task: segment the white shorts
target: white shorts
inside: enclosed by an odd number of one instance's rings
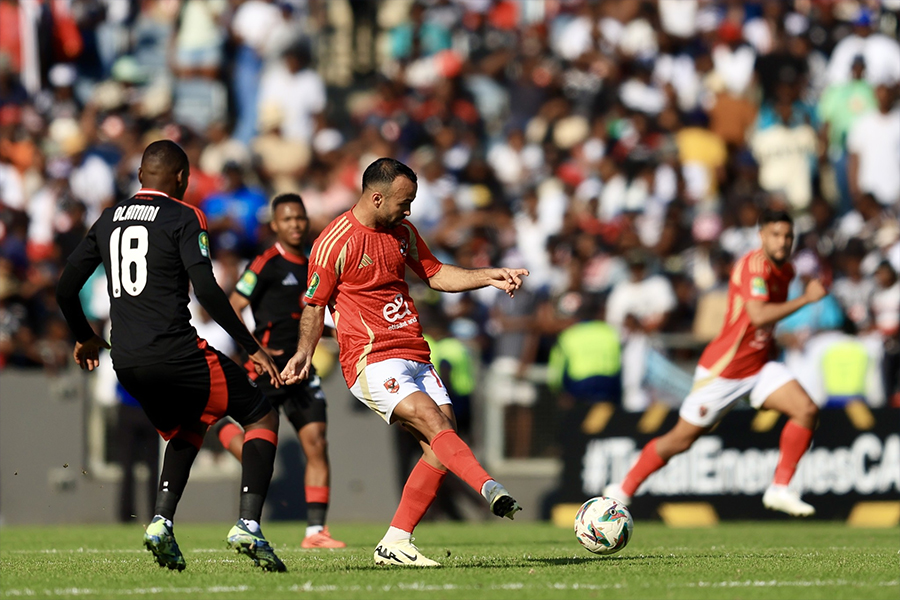
[[[437,405],[452,404],[446,388],[431,363],[425,363],[409,360],[393,358],[367,365],[359,375],[350,390],[355,397],[381,416],[387,423],[391,423],[392,414],[397,404],[414,392],[423,392],[432,398]]]
[[[783,363],[768,362],[758,374],[740,379],[729,379],[718,377],[710,378],[708,369],[698,366],[695,372],[693,388],[682,404],[679,414],[686,421],[699,427],[709,427],[722,418],[740,400],[749,394],[750,405],[758,410],[768,397],[775,391],[795,378]]]

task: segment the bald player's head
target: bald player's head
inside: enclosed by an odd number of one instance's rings
[[[139,179],[143,187],[154,189],[164,192],[178,199],[182,199],[188,183],[190,166],[187,155],[178,144],[169,140],[160,140],[150,144],[144,151],[139,172]]]

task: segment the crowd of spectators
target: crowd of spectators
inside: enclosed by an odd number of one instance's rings
[[[641,369],[649,343],[694,349],[714,336],[722,322],[730,265],[757,244],[756,219],[763,206],[783,207],[795,217],[798,280],[820,276],[832,289],[828,299],[795,315],[777,334],[819,400],[828,396],[806,351],[823,331],[859,340],[876,374],[860,393],[874,403],[900,403],[898,329],[900,322],[900,145],[898,0],[655,0],[423,0],[325,2],[320,0],[0,0],[0,366],[63,368],[69,362],[70,339],[52,295],[61,265],[102,209],[135,193],[140,152],[160,137],[180,142],[191,159],[191,184],[185,199],[207,211],[218,280],[228,292],[246,261],[268,243],[266,200],[289,190],[303,196],[315,234],[357,199],[362,170],[376,157],[393,156],[409,164],[420,177],[411,217],[439,257],[463,266],[526,266],[532,275],[512,304],[490,290],[438,300],[416,287],[417,303],[438,303],[451,333],[476,348],[512,418],[525,424],[536,397],[529,374],[547,361],[559,332],[605,308],[605,318],[623,340],[623,404],[639,411],[655,399]],[[90,316],[103,325],[105,283],[100,276],[84,295]],[[198,309],[196,323],[213,344],[229,348]],[[528,439],[511,441],[511,455],[528,455]],[[332,76],[338,60],[349,64],[349,81]]]

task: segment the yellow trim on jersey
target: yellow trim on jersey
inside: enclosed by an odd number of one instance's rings
[[[336,241],[352,226],[347,218],[343,217],[327,235],[322,240],[317,251],[315,258],[315,263],[321,265],[327,262],[331,249]]]
[[[333,235],[329,235],[326,245],[321,250],[321,262],[318,264],[326,265],[330,259],[331,252],[338,240],[351,229],[352,225],[349,220],[345,220],[342,224],[337,227],[335,232]]]
[[[360,390],[365,401],[369,408],[383,417],[385,417],[385,413],[379,409],[377,404],[372,396],[366,375],[365,370],[364,370],[358,374],[358,379],[360,386]]]
[[[734,357],[739,347],[747,328],[746,324],[740,331],[733,345],[708,371],[708,375],[695,381],[690,392],[692,393],[701,389],[710,383],[722,373]]]
[[[335,262],[335,273],[339,277],[344,269],[345,264],[347,255],[347,251],[349,244],[349,238],[344,244],[341,249]]]
[[[753,256],[751,261],[750,268],[751,274],[765,274],[765,269],[766,261],[765,257],[761,251]]]
[[[737,321],[741,314],[743,310],[744,306],[744,301],[743,297],[738,294],[735,294],[733,307],[732,312],[729,319],[729,325],[733,324]]]
[[[367,330],[369,337],[369,343],[365,345],[361,354],[357,362],[356,369],[358,375],[363,372],[367,364],[367,355],[371,352],[375,338],[374,333],[364,320],[360,312],[358,313],[361,322]]]
[[[744,256],[737,262],[733,270],[731,281],[734,285],[739,286],[741,285],[741,275],[743,268],[748,256]]]
[[[403,222],[402,225],[407,229],[410,238],[409,241],[408,254],[414,261],[418,262],[419,259],[417,247],[417,239],[413,229],[411,225],[407,223]]]

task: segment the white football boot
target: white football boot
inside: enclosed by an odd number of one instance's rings
[[[418,567],[441,567],[440,563],[432,560],[422,555],[416,546],[412,544],[412,540],[403,540],[392,542],[386,542],[382,540],[376,548],[374,554],[374,561],[376,565],[396,565]]]
[[[774,484],[769,486],[763,496],[762,500],[764,507],[770,510],[779,511],[786,513],[793,516],[804,517],[815,515],[815,508],[811,505],[801,500],[799,494],[791,490],[787,486],[777,485]]]
[[[625,494],[620,484],[608,484],[603,491],[603,496],[614,499],[627,506],[631,503],[631,498],[629,495]]]

